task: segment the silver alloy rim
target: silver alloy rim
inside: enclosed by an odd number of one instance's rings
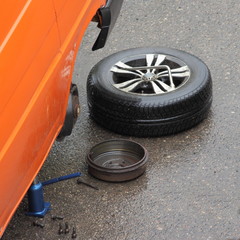
[[[146,54],[134,56],[129,59],[119,61],[110,69],[113,74],[113,86],[119,90],[132,94],[144,95],[148,95],[165,94],[173,91],[179,88],[185,84],[188,80],[190,76],[190,69],[183,61],[172,56],[160,54]]]

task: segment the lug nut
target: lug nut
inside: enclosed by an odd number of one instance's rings
[[[74,117],[79,117],[80,113],[80,106],[78,103],[75,107],[74,113]]]
[[[40,223],[34,222],[33,221],[33,226],[38,226],[36,227],[44,228],[45,225]]]
[[[72,239],[75,239],[77,237],[76,230],[73,226],[72,237]]]
[[[68,234],[69,232],[69,226],[67,221],[65,224],[65,234]]]
[[[63,234],[63,231],[62,224],[60,222],[59,227],[58,233],[59,235]]]
[[[51,216],[52,220],[63,220],[65,218],[61,216],[52,216],[52,218]]]

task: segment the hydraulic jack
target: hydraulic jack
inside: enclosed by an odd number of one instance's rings
[[[81,176],[81,172],[78,172],[73,174],[62,176],[58,178],[51,179],[47,181],[40,183],[36,177],[28,191],[28,211],[26,215],[38,217],[44,217],[49,210],[51,209],[51,205],[49,202],[45,202],[44,200],[43,191],[43,186],[44,186],[55,183],[61,181]]]

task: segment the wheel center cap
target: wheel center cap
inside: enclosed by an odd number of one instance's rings
[[[155,80],[155,74],[150,72],[147,73],[143,76],[143,80],[146,81],[150,81]]]

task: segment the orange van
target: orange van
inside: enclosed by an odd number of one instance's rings
[[[65,0],[0,0],[0,100],[0,124],[1,128],[0,141],[0,237],[1,237],[14,212],[23,198],[44,162],[55,139],[64,137],[70,134],[79,112],[77,87],[71,81],[74,64],[80,43],[86,29],[91,20],[98,21],[98,26],[101,30],[93,47],[93,51],[104,46],[108,35],[114,25],[120,10],[123,0],[73,0],[69,1]]]

